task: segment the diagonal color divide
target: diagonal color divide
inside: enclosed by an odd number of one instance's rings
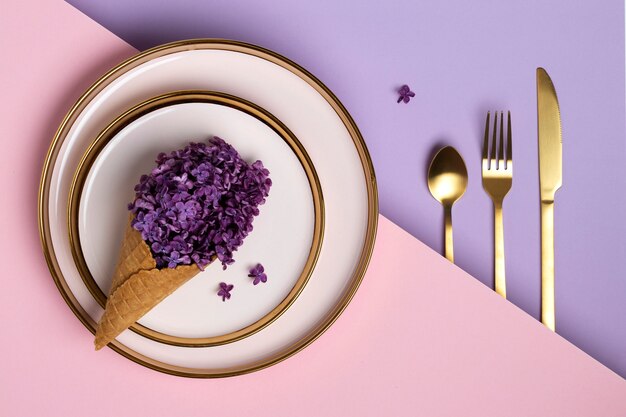
[[[0,142],[5,156],[0,173],[7,181],[2,192],[14,199],[2,208],[0,251],[11,255],[11,262],[4,263],[4,287],[0,295],[0,315],[3,319],[0,352],[6,360],[0,374],[0,415],[41,415],[60,416],[87,414],[91,416],[132,415],[248,415],[260,411],[273,416],[359,415],[364,416],[397,415],[460,416],[623,416],[626,409],[626,381],[503,299],[382,216],[377,244],[368,273],[355,299],[335,325],[325,335],[298,355],[272,368],[246,376],[224,380],[202,381],[176,378],[147,370],[108,350],[96,353],[92,349],[92,337],[71,313],[54,287],[41,255],[32,210],[42,157],[63,114],[90,83],[121,59],[136,51],[64,2],[54,1],[32,6],[19,1],[4,9],[0,19],[1,38],[13,40],[4,51],[13,58],[0,68],[0,79],[12,81],[4,89]]]
[[[617,372],[626,377],[626,220],[626,193],[613,193],[626,188],[622,167],[626,161],[624,78],[624,1],[612,0],[603,3],[561,0],[511,0],[504,2],[451,0],[443,2],[399,0],[384,2],[349,0],[334,2],[252,1],[248,0],[167,2],[112,0],[105,1],[67,0],[139,49],[174,40],[196,37],[227,37],[260,44],[283,54],[309,69],[336,93],[358,123],[374,160],[379,187],[381,213],[437,251],[442,249],[442,210],[428,192],[425,176],[433,146],[447,144],[461,151],[470,174],[468,191],[454,208],[455,261],[463,269],[493,289],[493,242],[492,205],[480,186],[480,157],[486,110],[511,109],[515,128],[515,179],[505,202],[505,242],[507,266],[507,298],[535,318],[540,319],[540,214],[538,180],[535,68],[545,66],[555,83],[563,115],[564,154],[564,180],[555,214],[557,332]],[[395,89],[406,82],[417,94],[408,104],[397,104]],[[602,161],[602,170],[595,168]]]

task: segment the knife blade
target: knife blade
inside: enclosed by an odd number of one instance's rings
[[[562,137],[560,112],[556,92],[552,80],[544,68],[537,68],[536,74],[537,86],[537,105],[539,164],[541,210],[542,284],[542,306],[541,313],[542,321],[550,330],[555,331],[554,262],[554,208],[555,194],[562,184]]]

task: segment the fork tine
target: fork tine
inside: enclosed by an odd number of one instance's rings
[[[507,161],[507,169],[509,168],[509,164],[512,164],[512,135],[511,118],[511,114],[509,110],[508,112],[508,117],[507,138],[507,145],[506,149]]]
[[[489,128],[490,116],[490,112],[487,113],[486,121],[484,137],[483,150],[482,156],[483,160],[488,160],[489,139]]]
[[[490,163],[489,165],[490,169],[496,169],[496,154],[497,132],[497,127],[498,113],[497,110],[494,114],[493,134],[491,146],[490,159]]]
[[[503,113],[501,110],[500,115],[500,140],[498,146],[498,169],[504,169],[505,162],[504,159],[504,133],[503,122],[504,120]]]

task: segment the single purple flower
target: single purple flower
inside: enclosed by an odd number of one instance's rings
[[[266,283],[267,281],[267,276],[264,272],[264,267],[259,262],[257,265],[250,269],[248,277],[253,278],[253,285],[256,285],[260,282]]]
[[[234,287],[234,285],[222,282],[219,284],[220,288],[217,294],[218,296],[222,297],[223,302],[231,298],[231,294],[230,292]]]
[[[410,98],[415,96],[415,92],[411,91],[409,86],[407,85],[403,85],[398,91],[399,97],[397,101],[397,103],[403,102],[407,104],[410,100]]]
[[[172,251],[170,255],[169,256],[167,255],[163,256],[163,260],[168,263],[167,264],[168,268],[174,268],[179,264],[187,264],[187,265],[191,263],[191,260],[189,256],[180,254],[178,251]]]

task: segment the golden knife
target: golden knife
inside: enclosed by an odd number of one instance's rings
[[[562,141],[559,105],[555,89],[551,79],[546,71],[542,68],[537,68],[536,76],[537,80],[537,104],[540,186],[541,208],[541,221],[542,303],[541,314],[543,323],[551,330],[555,331],[554,265],[554,208],[555,194],[562,184]]]

